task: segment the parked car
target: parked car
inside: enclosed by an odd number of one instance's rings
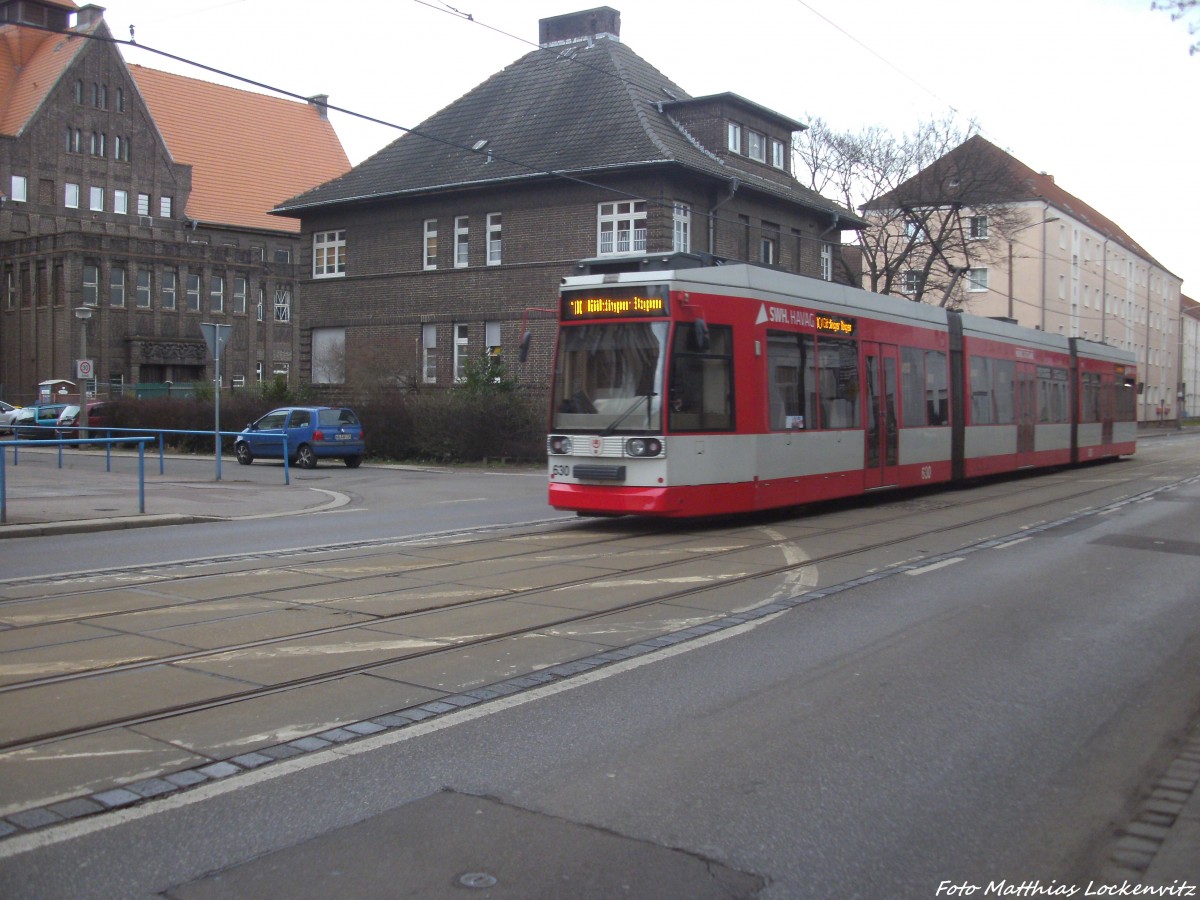
[[[111,406],[103,401],[88,401],[88,433],[90,437],[112,436],[105,430],[112,425],[111,416]],[[78,404],[73,404],[65,407],[60,414],[57,423],[57,436],[67,439],[76,438],[78,431],[80,408]]]
[[[283,442],[280,436],[286,433],[288,458],[296,466],[314,469],[319,458],[341,458],[349,468],[360,466],[365,448],[364,432],[361,422],[351,409],[328,407],[286,407],[273,410],[247,426],[235,439],[234,449],[238,463],[249,466],[256,458],[283,458]]]
[[[0,434],[5,434],[11,432],[11,424],[16,413],[22,408],[0,401]]]
[[[20,439],[35,440],[57,439],[58,435],[56,430],[59,416],[67,404],[57,403],[25,407],[17,411],[11,424],[13,434]]]

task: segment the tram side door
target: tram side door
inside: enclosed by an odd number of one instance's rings
[[[899,455],[898,448],[899,430],[898,387],[899,355],[897,346],[864,341],[866,396],[864,406],[866,421],[866,438],[864,484],[867,489],[899,484]]]
[[[1114,439],[1114,423],[1116,416],[1116,381],[1113,375],[1105,373],[1101,376],[1100,395],[1100,413],[1102,433],[1101,438],[1101,443],[1106,446],[1111,445]]]
[[[1034,465],[1035,437],[1035,426],[1037,418],[1037,381],[1036,364],[1017,362],[1015,375],[1016,379],[1015,390],[1017,437],[1017,467]]]

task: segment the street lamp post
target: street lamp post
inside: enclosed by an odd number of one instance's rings
[[[1058,216],[1051,216],[1037,222],[1030,223],[1019,228],[1010,233],[1007,241],[1008,249],[1008,281],[1007,314],[1008,319],[1014,319],[1014,299],[1013,280],[1014,238],[1016,234],[1030,227],[1047,224],[1059,220]],[[1045,241],[1043,237],[1042,255],[1045,256]]]
[[[80,362],[77,366],[76,377],[80,385],[80,409],[77,421],[77,437],[82,440],[86,438],[86,431],[88,427],[87,380],[86,374],[90,367],[87,354],[87,327],[94,310],[88,306],[81,306],[74,309],[74,315],[80,322],[81,351]]]

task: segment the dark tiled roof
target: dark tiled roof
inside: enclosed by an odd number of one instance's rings
[[[547,173],[583,178],[644,167],[672,165],[727,181],[736,176],[742,189],[755,189],[806,207],[839,214],[849,228],[862,221],[856,215],[806,188],[785,173],[746,160],[744,166],[722,160],[698,144],[670,115],[670,101],[691,99],[689,94],[619,41],[605,38],[530,52],[342,176],[282,204],[276,212],[296,214],[304,209],[547,177]],[[480,151],[470,149],[486,140]]]

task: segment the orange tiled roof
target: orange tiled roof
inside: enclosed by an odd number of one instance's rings
[[[345,173],[351,165],[330,122],[311,104],[254,93],[134,65],[127,66],[175,162],[192,165],[192,188],[185,215],[200,222],[298,232],[301,222],[268,215],[268,211],[289,198]]]
[[[86,42],[86,38],[58,34],[12,25],[0,26],[0,135],[13,136],[19,135],[55,84]],[[95,25],[86,31],[94,31]]]

